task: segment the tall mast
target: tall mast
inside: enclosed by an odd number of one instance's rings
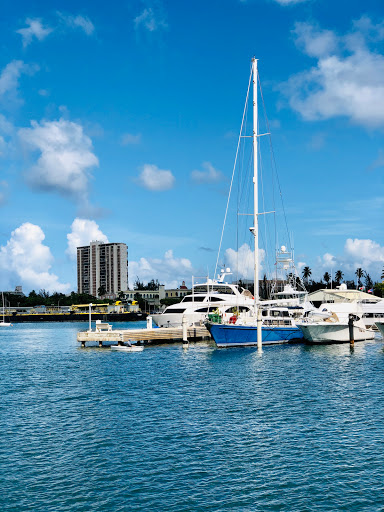
[[[253,88],[253,149],[254,171],[253,181],[254,185],[254,225],[253,229],[254,241],[254,288],[255,308],[259,301],[259,272],[258,237],[258,113],[257,94],[258,80],[257,59],[253,57],[252,62]]]

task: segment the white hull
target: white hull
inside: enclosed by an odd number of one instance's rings
[[[364,323],[367,328],[373,328],[376,323],[376,326],[378,322],[380,323],[384,323],[384,313],[380,315],[380,316],[376,314],[374,318],[373,315],[369,316],[364,316],[362,319]]]
[[[349,325],[346,323],[333,323],[322,322],[318,323],[305,325],[301,324],[299,326],[306,341],[313,343],[345,343],[350,341],[349,330]],[[374,339],[374,331],[355,325],[353,331],[354,337],[354,341],[361,341]]]
[[[376,325],[383,339],[384,339],[384,321],[382,322],[376,322]]]
[[[154,323],[159,327],[168,327],[173,328],[182,326],[182,320],[183,314],[173,313],[164,313],[162,314],[152,314],[151,316]],[[187,321],[188,326],[195,323],[199,321],[205,317],[205,315],[199,314],[195,314],[193,319],[193,314],[185,314]]]
[[[0,327],[9,327],[13,325],[10,323],[4,322],[0,322]]]
[[[121,345],[112,345],[111,348],[111,350],[117,351],[128,352],[140,352],[144,350],[144,348],[143,346],[131,345],[133,346]]]

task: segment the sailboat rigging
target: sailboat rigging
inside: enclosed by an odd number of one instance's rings
[[[254,289],[254,314],[245,321],[240,320],[235,323],[227,324],[215,321],[212,316],[206,325],[218,347],[224,347],[256,345],[258,340],[257,333],[257,318],[263,317],[263,321],[261,331],[263,344],[281,343],[302,338],[302,334],[296,325],[287,307],[276,307],[276,301],[260,302],[259,277],[260,262],[259,257],[259,215],[263,214],[259,212],[258,197],[259,193],[258,186],[258,163],[259,147],[258,118],[258,60],[253,57],[252,63],[253,115],[253,130],[252,134],[253,160],[253,226],[249,228],[254,238],[253,267]]]

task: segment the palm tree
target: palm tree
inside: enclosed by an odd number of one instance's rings
[[[373,287],[373,283],[372,279],[368,273],[366,271],[364,276],[365,278],[365,285],[367,290],[369,290]]]
[[[105,295],[106,293],[106,287],[103,285],[101,285],[98,289],[97,291],[98,297],[101,297]]]
[[[307,266],[305,266],[302,271],[302,275],[304,280],[305,280],[306,284],[308,284],[309,277],[312,275],[311,269]]]
[[[323,278],[327,285],[327,287],[329,283],[331,278],[329,273],[327,272],[326,271],[323,277]]]
[[[335,274],[335,280],[338,285],[340,284],[340,283],[343,279],[344,275],[342,271],[341,270],[337,270]]]
[[[358,282],[358,286],[361,287],[362,285],[361,280],[362,276],[363,278],[364,272],[362,268],[357,268],[355,275],[357,276]]]

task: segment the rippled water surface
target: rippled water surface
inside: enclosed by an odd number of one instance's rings
[[[384,354],[382,340],[358,343],[352,354],[348,345],[309,347],[303,345],[266,347],[260,356],[255,348],[215,350],[210,344],[197,344],[184,351],[181,345],[148,347],[141,353],[120,353],[98,348],[80,349],[76,341],[76,332],[85,324],[28,324],[0,329],[0,511],[168,511],[384,511]]]

